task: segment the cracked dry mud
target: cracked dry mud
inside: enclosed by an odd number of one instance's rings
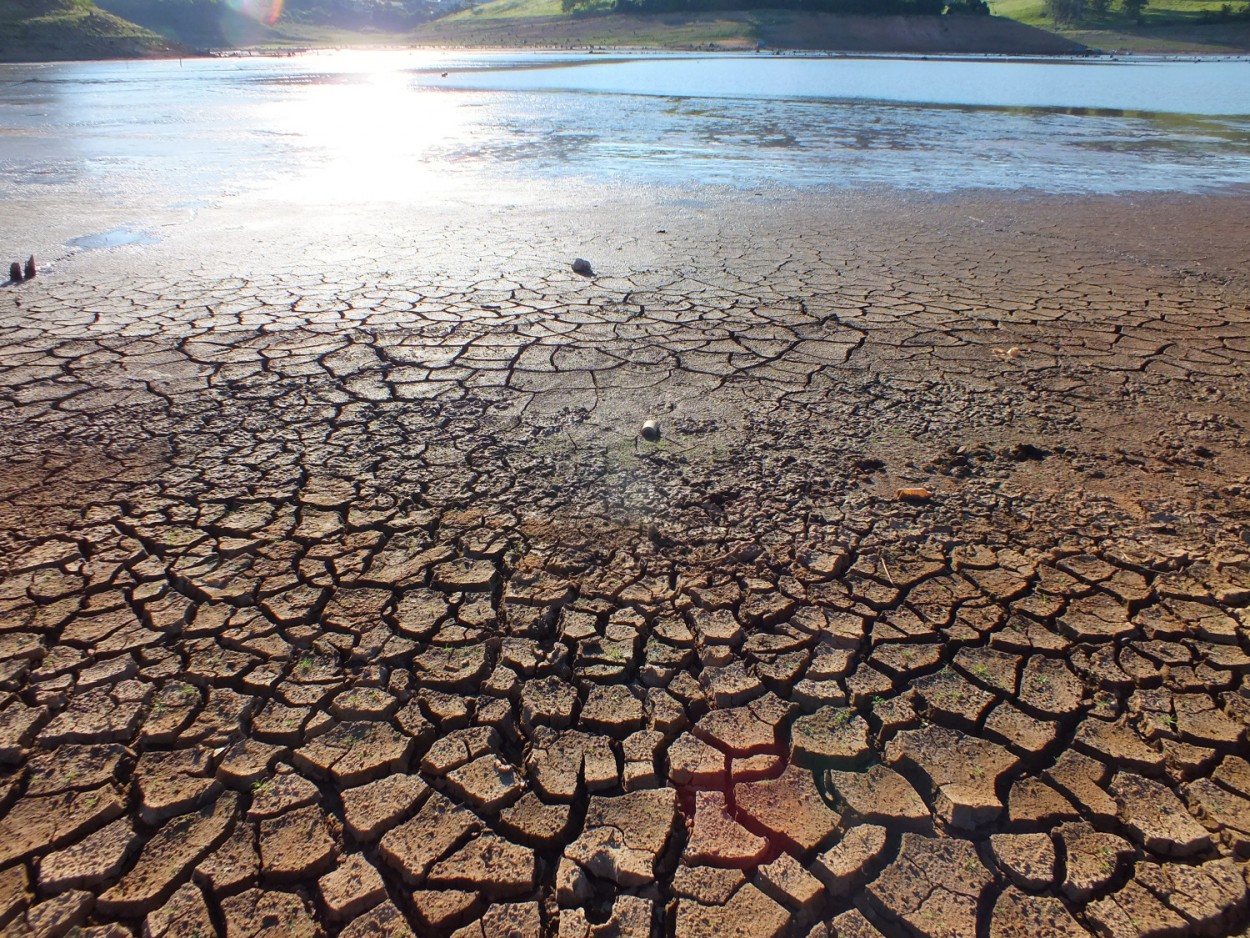
[[[1245,935],[1248,924],[1250,636],[1250,324],[1244,198],[1145,203],[899,198],[881,203],[826,197],[682,209],[656,200],[558,213],[505,207],[466,219],[408,218],[384,235],[323,220],[256,244],[227,223],[142,251],[75,257],[0,297],[0,545],[0,924],[12,935],[546,936],[550,938]],[[567,261],[592,256],[596,277],[573,276]],[[661,422],[658,444],[636,438],[644,418]],[[926,487],[930,500],[899,501],[898,487]]]

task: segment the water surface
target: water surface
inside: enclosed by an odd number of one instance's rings
[[[64,196],[128,203],[156,199],[170,205],[241,195],[315,201],[383,199],[418,202],[435,191],[499,192],[528,180],[576,179],[609,185],[862,188],[892,187],[942,192],[970,189],[1069,193],[1194,192],[1250,183],[1250,62],[1070,61],[701,55],[616,56],[500,53],[362,52],[263,58],[0,66],[0,198]]]

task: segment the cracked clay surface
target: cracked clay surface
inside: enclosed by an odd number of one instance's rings
[[[281,225],[273,213],[213,213],[151,246],[67,257],[0,298],[0,925],[10,935],[675,938],[1048,938],[1245,935],[1248,923],[1250,656],[1250,320],[1245,196],[1141,202],[812,195],[686,204],[624,193],[598,201],[573,193],[567,206],[452,207],[381,219],[344,211]],[[659,442],[639,439],[643,420],[659,421]],[[591,258],[593,278],[569,270],[575,256]]]

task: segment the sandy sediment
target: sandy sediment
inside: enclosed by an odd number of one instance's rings
[[[1070,201],[1033,197],[562,192],[474,206],[211,210],[156,245],[76,255],[0,297],[0,762],[0,922],[13,934],[289,935],[806,936],[1243,934],[1247,921],[1250,519],[1250,286],[1244,276],[1245,196]],[[645,419],[659,423],[659,441],[639,439]]]

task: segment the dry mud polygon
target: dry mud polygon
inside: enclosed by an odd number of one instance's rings
[[[1250,288],[1244,276],[1244,198],[1132,204],[1015,199],[771,200],[686,207],[664,201],[434,217],[339,229],[328,218],[273,239],[262,218],[141,250],[68,258],[29,284],[0,290],[0,923],[13,935],[202,935],[663,936],[1228,936],[1245,934],[1250,833],[1250,536]],[[658,444],[637,436],[648,417],[662,425]],[[598,275],[573,275],[572,257],[589,256]],[[930,499],[899,500],[903,487],[928,489]]]

